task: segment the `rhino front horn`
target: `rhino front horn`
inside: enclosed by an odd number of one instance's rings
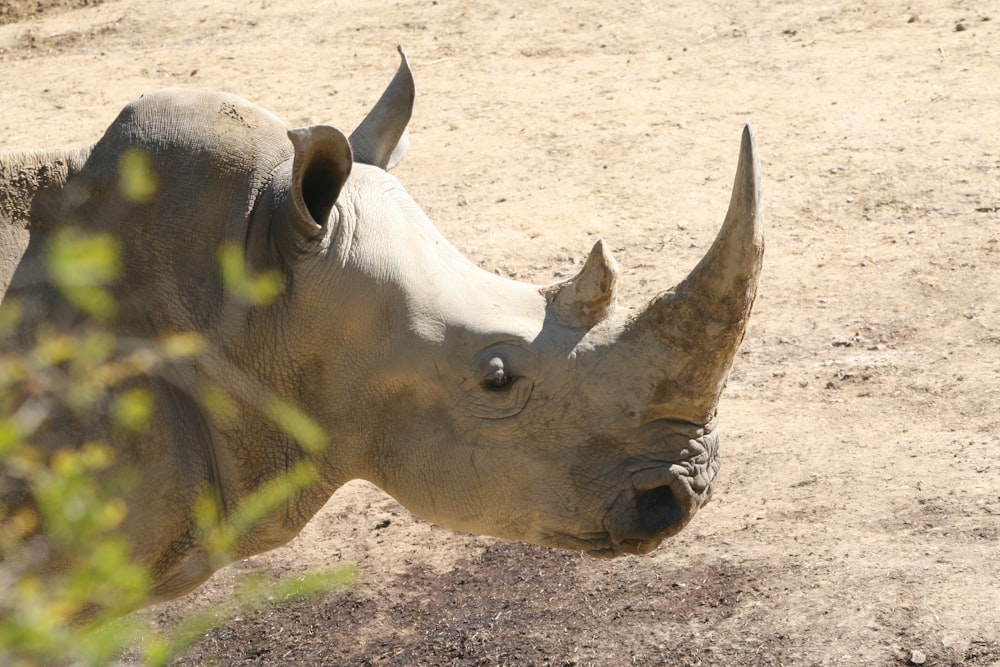
[[[653,393],[649,406],[650,418],[666,418],[704,424],[712,419],[734,358],[743,339],[757,291],[764,249],[761,181],[759,162],[752,130],[748,124],[744,129],[734,187],[724,224],[709,251],[685,279],[672,290],[658,296],[630,325],[624,337],[636,337],[641,348],[657,347],[654,376],[649,378]]]

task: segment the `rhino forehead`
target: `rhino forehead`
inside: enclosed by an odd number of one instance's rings
[[[407,317],[411,330],[421,333],[427,341],[443,342],[448,331],[454,334],[465,332],[472,336],[497,334],[529,341],[538,337],[547,304],[536,286],[503,278],[481,268],[467,258],[441,234],[396,178],[382,170],[357,163],[337,205],[340,219],[331,225],[329,246],[335,249],[335,266],[361,273],[353,280],[357,285],[363,281],[380,286],[397,301],[392,306],[396,315]]]

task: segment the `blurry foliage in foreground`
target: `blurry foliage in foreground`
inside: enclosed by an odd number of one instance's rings
[[[88,665],[109,664],[124,654],[143,665],[165,665],[236,611],[310,597],[350,583],[356,577],[350,568],[293,576],[273,583],[262,576],[247,577],[239,587],[233,604],[196,615],[166,634],[155,632],[141,614],[125,615],[143,603],[151,585],[145,570],[130,560],[128,542],[115,532],[130,511],[123,496],[140,481],[140,471],[114,469],[114,448],[104,441],[72,442],[52,453],[36,446],[41,429],[57,415],[103,415],[110,433],[139,435],[151,425],[155,407],[151,396],[136,380],[160,373],[165,366],[202,353],[208,343],[196,334],[180,334],[158,341],[119,341],[99,323],[111,321],[117,309],[111,288],[119,275],[118,244],[110,236],[88,236],[69,227],[52,238],[46,256],[46,276],[71,305],[87,316],[88,325],[66,333],[40,327],[30,348],[12,352],[6,344],[23,315],[17,303],[5,302],[0,310],[0,496],[16,486],[29,489],[35,503],[6,512],[0,504],[0,664],[15,667],[64,662]],[[207,494],[196,518],[215,557],[224,562],[228,548],[260,519],[315,479],[318,472],[307,462],[272,482],[241,504],[223,523]],[[265,305],[279,295],[283,286],[275,275],[251,275],[238,248],[223,247],[219,256],[224,283],[232,296],[247,305]],[[325,434],[298,407],[275,395],[260,409],[309,453],[325,445]],[[120,189],[141,202],[151,196],[155,183],[144,155],[129,155]],[[68,565],[66,571],[42,578],[31,571],[34,564],[48,553],[60,554]],[[224,388],[200,388],[205,411],[232,409]],[[32,536],[44,526],[44,539]]]

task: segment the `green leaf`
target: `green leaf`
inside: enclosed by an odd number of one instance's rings
[[[273,397],[267,407],[268,416],[277,424],[285,434],[293,438],[306,451],[312,453],[320,451],[327,444],[327,436],[321,427],[295,404],[279,397]]]
[[[51,281],[69,301],[86,313],[101,319],[107,319],[114,315],[117,309],[116,300],[107,288],[119,275],[119,243],[109,235],[87,235],[74,228],[64,228],[53,234],[47,247],[47,268]]]
[[[252,274],[246,263],[243,250],[237,244],[229,243],[221,246],[219,250],[219,259],[224,285],[227,291],[238,299],[250,305],[268,305],[283,291],[284,287],[282,276],[278,271],[269,271]]]
[[[133,433],[146,429],[151,421],[154,407],[152,398],[148,391],[140,388],[133,388],[122,393],[116,398],[113,409],[115,421],[118,425]]]
[[[151,201],[157,190],[158,180],[152,167],[152,163],[149,153],[142,148],[134,147],[124,151],[119,160],[119,188],[124,198],[135,203],[146,203]]]

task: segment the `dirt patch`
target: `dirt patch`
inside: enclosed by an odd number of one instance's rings
[[[0,4],[0,25],[10,23],[40,18],[45,15],[67,11],[83,7],[99,5],[104,0],[3,0]]]
[[[296,126],[329,121],[349,131],[370,107],[396,68],[395,44],[406,45],[419,88],[409,154],[395,173],[445,235],[486,270],[542,284],[569,276],[602,236],[621,265],[622,306],[632,309],[678,281],[711,244],[728,202],[742,124],[754,124],[764,169],[768,245],[761,288],[751,325],[720,405],[723,463],[714,499],[685,531],[648,557],[604,561],[456,533],[421,522],[368,483],[343,487],[291,545],[228,567],[188,597],[144,612],[159,628],[229,598],[233,583],[250,571],[275,576],[357,562],[363,574],[356,586],[304,603],[269,607],[213,630],[180,664],[259,665],[907,665],[918,652],[928,665],[991,665],[1000,662],[1000,290],[1000,59],[1000,18],[989,4],[952,0],[780,3],[755,0],[648,3],[405,0],[391,3],[223,2],[118,0],[0,27],[3,150],[92,143],[129,99],[153,89],[182,86],[238,92]]]
[[[179,665],[199,665],[215,659],[226,665],[287,664],[332,664],[346,666],[436,664],[471,666],[502,664],[560,666],[602,664],[610,645],[621,644],[625,664],[656,665],[666,658],[691,665],[702,659],[702,648],[693,640],[705,632],[716,632],[746,595],[759,591],[758,576],[739,567],[713,565],[662,572],[655,580],[610,577],[597,589],[582,584],[591,574],[580,571],[580,556],[516,544],[493,543],[472,559],[460,559],[448,572],[438,573],[417,563],[384,584],[381,592],[352,590],[320,600],[260,611],[212,633]],[[637,638],[631,619],[637,615],[661,618],[662,626],[655,632]],[[329,642],[328,630],[334,628],[344,641]],[[553,609],[564,610],[554,627]],[[394,618],[392,625],[378,621],[383,618]]]

